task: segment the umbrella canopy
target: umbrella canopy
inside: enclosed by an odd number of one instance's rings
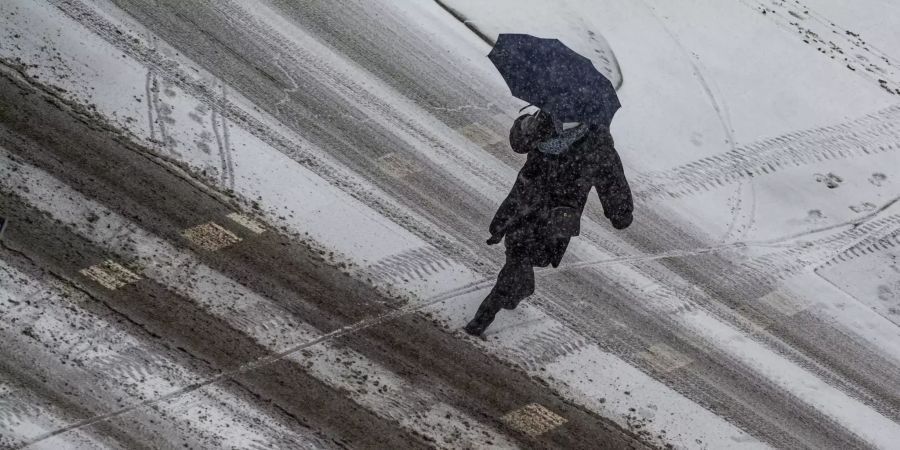
[[[621,106],[612,83],[594,67],[590,60],[570,49],[557,39],[546,39],[524,34],[501,34],[488,56],[506,82],[513,96],[537,106],[549,114],[557,122],[584,122],[601,124],[609,126],[616,111]]]

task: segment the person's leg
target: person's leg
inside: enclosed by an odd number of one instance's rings
[[[474,336],[480,336],[493,321],[497,313],[502,307],[494,300],[493,293],[490,293],[483,301],[479,307],[474,317],[464,328],[467,333]]]
[[[535,281],[533,268],[529,260],[525,259],[512,259],[508,258],[498,278],[498,285],[500,285],[500,278],[505,282],[498,294],[503,300],[501,304],[502,308],[510,310],[515,309],[522,300],[533,294],[535,287]]]
[[[466,332],[473,335],[481,335],[493,321],[497,313],[501,308],[514,309],[520,301],[534,292],[534,274],[531,266],[527,259],[511,257],[508,253],[507,260],[500,272],[495,286],[481,304],[475,316],[465,327]]]

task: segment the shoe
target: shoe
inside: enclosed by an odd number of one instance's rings
[[[481,336],[490,324],[489,322],[485,323],[480,321],[476,318],[471,320],[464,328],[464,330],[467,334],[478,337],[482,337]]]
[[[494,320],[497,311],[489,311],[489,309],[482,306],[478,310],[475,316],[464,328],[465,332],[474,336],[481,336]]]

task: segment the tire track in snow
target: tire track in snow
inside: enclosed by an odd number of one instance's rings
[[[220,122],[224,124],[225,120],[220,118],[217,110],[213,108],[210,115],[211,126],[216,143],[216,146],[220,161],[219,166],[220,178],[223,185],[229,185],[230,174],[226,157],[227,150],[225,145],[223,143],[222,133],[220,131]]]
[[[235,187],[235,175],[233,163],[232,153],[234,150],[231,145],[230,141],[229,124],[226,118],[222,118],[221,122],[223,143],[223,151],[225,159],[225,163],[224,172],[227,173],[228,183],[229,188],[233,190]],[[221,89],[222,101],[227,103],[227,87],[225,84],[221,84]]]
[[[526,336],[507,351],[514,360],[518,361],[529,371],[534,372],[563,357],[575,354],[580,350],[591,345],[596,345],[566,326],[557,326],[541,330],[536,333]]]
[[[372,279],[386,283],[407,283],[411,279],[424,279],[429,275],[438,273],[451,266],[452,262],[446,255],[433,247],[427,247],[403,251],[380,260],[367,267],[367,273],[371,274]]]
[[[174,148],[174,138],[167,132],[167,125],[175,123],[170,116],[171,112],[170,106],[161,101],[159,94],[160,90],[160,80],[155,71],[151,70],[150,81],[150,96],[148,100],[151,110],[151,128],[155,127],[158,131],[160,136],[158,143],[159,147],[169,153],[179,157],[179,153]]]
[[[794,132],[744,145],[724,154],[707,157],[667,170],[641,174],[636,177],[634,194],[637,199],[648,201],[662,196],[677,198],[713,190],[751,178],[773,174],[787,167],[798,167],[812,163],[844,159],[895,151],[900,147],[900,105],[894,105],[844,124],[833,125]]]
[[[898,238],[896,233],[900,226],[900,213],[875,219],[832,235],[806,242],[782,252],[768,254],[738,266],[730,273],[749,272],[755,274],[752,280],[747,278],[747,283],[762,284],[769,287],[773,287],[804,270],[835,264],[841,261],[846,261],[878,250],[895,246]]]
[[[867,236],[859,242],[818,266],[816,270],[822,269],[843,263],[851,261],[857,258],[879,252],[882,252],[900,247],[900,223],[895,223],[895,228],[887,233],[874,236]],[[899,220],[894,222],[900,222]]]

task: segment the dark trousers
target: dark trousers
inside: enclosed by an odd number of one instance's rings
[[[532,294],[535,289],[535,278],[531,261],[526,257],[516,255],[516,252],[507,252],[505,264],[498,275],[496,284],[480,306],[476,315],[488,323],[492,322],[496,314],[501,308],[514,309],[524,299]]]

